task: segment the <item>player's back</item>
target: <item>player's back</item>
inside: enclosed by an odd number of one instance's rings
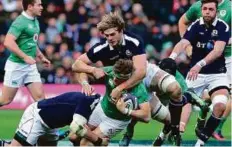
[[[51,128],[58,128],[63,127],[70,124],[73,118],[73,113],[77,113],[83,116],[87,119],[88,119],[94,108],[99,101],[100,100],[100,96],[99,94],[91,96],[86,96],[85,94],[78,92],[70,92],[54,97],[55,98],[45,99],[43,100],[38,102],[38,109],[40,109],[39,113],[43,121]]]

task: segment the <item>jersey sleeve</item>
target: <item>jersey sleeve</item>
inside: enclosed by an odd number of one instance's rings
[[[98,61],[102,61],[100,60],[104,58],[104,54],[103,50],[104,46],[99,43],[98,43],[96,44],[92,47],[91,47],[87,53],[87,56],[91,62],[96,63]]]
[[[107,75],[113,71],[113,66],[107,66],[102,68],[104,69],[103,70]]]
[[[198,13],[201,13],[201,2],[199,1],[195,3],[189,8],[185,14],[186,14],[186,19],[190,22],[191,22],[195,21],[198,17]]]
[[[190,42],[192,42],[195,38],[197,30],[195,29],[197,29],[196,22],[195,22],[191,24],[187,29],[183,37],[185,39],[189,41]]]
[[[18,38],[23,31],[24,29],[24,25],[23,27],[22,23],[20,23],[19,19],[16,19],[12,24],[9,29],[8,33],[11,34],[16,37],[16,40]]]
[[[223,41],[227,43],[228,43],[229,39],[231,36],[231,31],[230,27],[226,24],[224,25],[220,25],[220,26],[218,30],[218,41]]]
[[[138,40],[138,45],[134,44],[134,48],[133,48],[132,52],[134,56],[139,55],[145,54],[145,50],[143,41],[139,39]]]

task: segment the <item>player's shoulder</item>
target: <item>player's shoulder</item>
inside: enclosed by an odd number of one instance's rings
[[[23,16],[21,15],[23,14],[20,15],[17,17],[16,18],[13,22],[13,24],[16,24],[25,22],[25,20]]]
[[[124,31],[123,35],[126,42],[129,42],[136,46],[140,46],[138,45],[143,44],[143,41],[141,37],[133,33],[128,31]]]
[[[230,28],[228,24],[223,20],[219,18],[218,17],[215,23],[217,23],[216,26],[216,27],[221,28],[223,28],[226,32],[229,31]]]
[[[202,19],[202,17],[201,17],[197,19],[193,22],[191,24],[188,28],[187,30],[190,31],[192,29],[197,29],[198,27],[199,26],[200,26],[202,22],[200,21],[204,21]]]
[[[109,45],[107,41],[105,40],[101,40],[101,41],[92,46],[90,49],[93,53],[97,53],[97,52],[105,50],[109,48]]]
[[[200,10],[201,8],[202,3],[201,0],[198,1],[192,4],[190,8],[194,8],[195,9]]]

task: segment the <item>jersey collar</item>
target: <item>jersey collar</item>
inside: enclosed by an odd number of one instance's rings
[[[204,17],[200,17],[200,25],[204,25],[205,24],[203,18]],[[216,17],[213,22],[212,25],[215,26],[216,26],[218,19],[217,17]]]
[[[31,20],[34,20],[35,18],[29,15],[24,11],[23,10],[22,15]]]

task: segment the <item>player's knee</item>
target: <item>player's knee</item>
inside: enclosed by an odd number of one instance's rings
[[[13,99],[6,98],[0,97],[0,107],[6,105],[10,104],[11,103]]]
[[[216,115],[218,117],[222,116],[222,115],[224,112],[226,108],[226,105],[228,100],[227,96],[223,95],[217,95],[215,96],[214,96],[212,100],[213,110],[214,115]]]
[[[168,87],[167,93],[168,91],[169,94],[171,99],[175,100],[176,101],[181,101],[182,96],[181,98],[181,96],[182,92],[180,86],[177,82],[175,82],[171,83]]]
[[[78,114],[74,114],[73,119],[73,120],[70,125],[70,128],[71,132],[75,133],[76,135],[81,137],[85,136],[85,135],[87,132],[87,130],[84,125],[87,123],[87,120],[82,116]]]
[[[41,91],[37,92],[34,96],[34,100],[36,101],[39,101],[45,98],[45,96],[43,92]]]

